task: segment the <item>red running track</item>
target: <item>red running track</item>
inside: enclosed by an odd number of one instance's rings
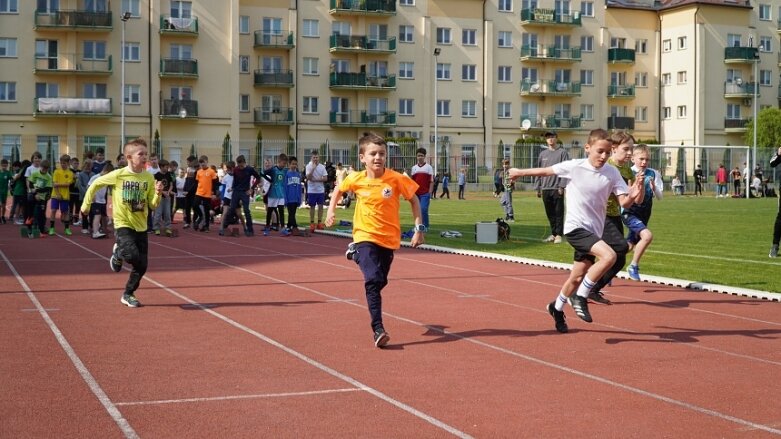
[[[0,226],[0,418],[0,437],[486,437],[773,437],[781,435],[781,304],[638,282],[617,281],[609,291],[614,306],[592,305],[593,324],[582,323],[568,307],[569,334],[557,334],[544,306],[555,297],[566,271],[418,250],[398,250],[384,296],[385,325],[392,338],[387,350],[373,348],[360,271],[343,254],[347,240],[322,236],[230,238],[185,231],[175,239],[150,236],[150,268],[137,295],[145,307],[130,310],[118,302],[128,272],[111,273],[107,260],[112,242],[79,236],[24,240],[14,225]]]

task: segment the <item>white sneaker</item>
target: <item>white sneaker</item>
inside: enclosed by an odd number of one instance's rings
[[[92,238],[94,239],[98,239],[103,238],[107,235],[104,233],[99,231],[92,233]]]
[[[555,239],[554,235],[550,235],[541,242],[543,242],[547,243],[554,242],[554,238]]]
[[[85,228],[84,227],[81,231],[82,234],[89,234],[91,233],[89,229]]]

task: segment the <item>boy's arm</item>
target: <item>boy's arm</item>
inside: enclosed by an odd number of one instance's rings
[[[336,206],[338,202],[341,198],[342,192],[338,186],[335,187],[329,203],[325,223],[326,226],[329,227],[333,225],[335,221],[335,212]]]
[[[655,172],[654,187],[654,196],[660,201],[663,197],[663,188],[664,184],[660,174],[659,172]],[[683,183],[681,181],[680,186],[683,186]]]
[[[94,198],[96,192],[101,188],[109,185],[113,185],[116,181],[116,172],[111,172],[97,178],[93,183],[88,186],[81,208],[81,212],[86,215],[89,214],[90,207]]]
[[[639,204],[643,202],[645,190],[643,186],[644,176],[642,173],[638,173],[631,185],[627,194],[622,194],[617,196],[619,203],[623,208],[627,208],[635,204]]]
[[[511,180],[514,181],[519,177],[532,176],[549,176],[556,175],[552,167],[548,167],[544,168],[526,168],[528,169],[510,168],[508,171]]]
[[[420,202],[417,195],[413,195],[409,200],[411,207],[414,220],[414,224],[417,226],[423,224],[421,211]],[[412,247],[417,247],[425,242],[424,235],[422,232],[416,231],[413,236],[411,242]]]

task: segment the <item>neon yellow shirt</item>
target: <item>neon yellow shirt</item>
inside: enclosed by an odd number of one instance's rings
[[[69,200],[70,193],[69,192],[69,188],[74,180],[74,173],[69,169],[64,170],[59,168],[52,173],[53,183],[55,185],[66,185],[59,187],[55,187],[52,192],[52,198],[62,200]]]
[[[161,197],[156,193],[154,176],[150,173],[145,171],[134,173],[127,166],[99,177],[88,187],[81,210],[88,212],[96,191],[103,187],[107,186],[112,188],[113,219],[116,228],[131,228],[139,232],[147,231],[147,219],[148,211],[157,207]]]

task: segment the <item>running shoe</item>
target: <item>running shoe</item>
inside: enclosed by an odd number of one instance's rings
[[[285,228],[280,232],[280,236],[285,237],[290,236],[291,234],[290,230],[286,228]]]
[[[578,317],[585,321],[590,323],[593,321],[588,308],[588,300],[585,298],[574,294],[568,298],[568,302],[572,307]]]
[[[122,298],[121,299],[121,303],[131,308],[136,308],[141,306],[141,304],[134,295],[130,294],[123,294]]]
[[[54,227],[50,227],[48,231],[48,235],[53,236],[55,235],[55,231]]]
[[[317,230],[324,230],[325,227],[323,223],[318,223],[316,226]]]
[[[554,318],[556,330],[561,333],[568,333],[568,328],[565,315],[563,311],[559,311],[555,309],[555,301],[547,304],[547,310],[550,315]]]
[[[549,236],[542,241],[542,242],[549,243],[554,242],[555,236],[553,235],[549,235]]]
[[[600,291],[594,292],[592,291],[589,295],[588,299],[594,302],[595,302],[607,305],[612,305],[612,302],[604,296],[604,294]]]
[[[776,258],[778,255],[779,246],[778,244],[773,244],[769,253],[769,257],[774,258]]]
[[[373,335],[375,347],[381,348],[385,346],[389,342],[390,338],[389,334],[385,331],[383,327],[379,327],[374,331],[374,335]]]
[[[554,244],[561,244],[562,242],[562,237],[560,236],[555,236],[554,240],[553,241]]]
[[[349,260],[353,260],[354,256],[356,252],[356,246],[354,242],[350,242],[347,247],[347,249],[345,253],[346,258]]]
[[[112,250],[112,254],[110,258],[110,267],[113,272],[119,272],[122,270],[123,260],[117,256],[117,251],[118,247],[116,243],[115,243]],[[133,301],[135,299],[132,295],[129,297],[133,297]],[[132,306],[126,303],[125,303],[127,306]]]
[[[628,269],[627,270],[629,276],[632,280],[639,281],[641,280],[640,276],[639,272],[640,274],[639,266],[633,265],[629,265]]]
[[[269,236],[270,232],[268,228],[264,228],[263,231],[263,236]]]
[[[70,228],[65,228],[65,231],[64,232],[66,236],[71,236],[72,234],[72,232]]]

